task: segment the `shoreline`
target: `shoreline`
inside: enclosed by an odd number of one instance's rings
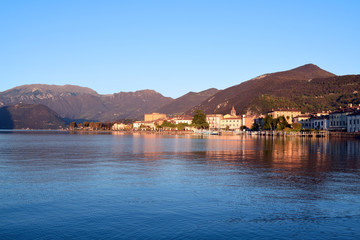
[[[80,130],[58,129],[0,129],[0,132],[8,133],[15,132],[29,132],[27,133],[35,132],[39,132],[43,133],[50,132],[59,132],[73,134],[89,134],[87,135],[96,134],[126,135],[149,135],[147,134],[156,135],[187,135],[210,136],[253,136],[276,137],[289,137],[312,138],[360,138],[360,132],[331,132],[327,131],[311,132],[296,132],[274,131],[258,131],[250,132],[252,131],[240,132],[219,132],[219,134],[212,134],[208,131],[203,133],[201,132],[197,132],[181,130],[177,131],[132,131],[110,130]]]

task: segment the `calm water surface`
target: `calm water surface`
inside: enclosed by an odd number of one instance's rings
[[[125,135],[87,135],[52,132],[2,132],[0,136],[0,239],[214,239],[360,239],[360,140],[335,140],[291,138],[221,137],[216,136],[205,138],[189,136]]]

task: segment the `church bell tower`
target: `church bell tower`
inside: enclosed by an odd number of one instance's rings
[[[230,113],[231,116],[236,116],[236,111],[233,105],[231,112]]]

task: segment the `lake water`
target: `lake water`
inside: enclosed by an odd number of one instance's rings
[[[1,131],[0,139],[0,239],[219,239],[360,239],[360,141],[355,139],[339,140],[285,138],[244,137],[239,136],[229,137],[212,136],[204,138],[193,136],[123,135],[92,135],[55,132],[11,132]]]

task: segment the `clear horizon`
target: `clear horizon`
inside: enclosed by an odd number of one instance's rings
[[[64,1],[58,2],[36,1],[10,1],[1,3],[0,14],[0,28],[2,32],[0,63],[1,92],[23,84],[47,84],[64,85],[68,84],[91,88],[101,94],[107,94],[152,89],[167,97],[177,98],[191,91],[199,92],[211,88],[223,89],[240,83],[263,74],[288,70],[310,63],[337,75],[359,74],[360,53],[358,24],[360,20],[358,12],[360,2],[356,1],[337,2],[333,1],[305,1],[299,2],[277,1],[261,1],[244,3],[239,1],[139,1],[107,1],[101,4],[96,1]]]

